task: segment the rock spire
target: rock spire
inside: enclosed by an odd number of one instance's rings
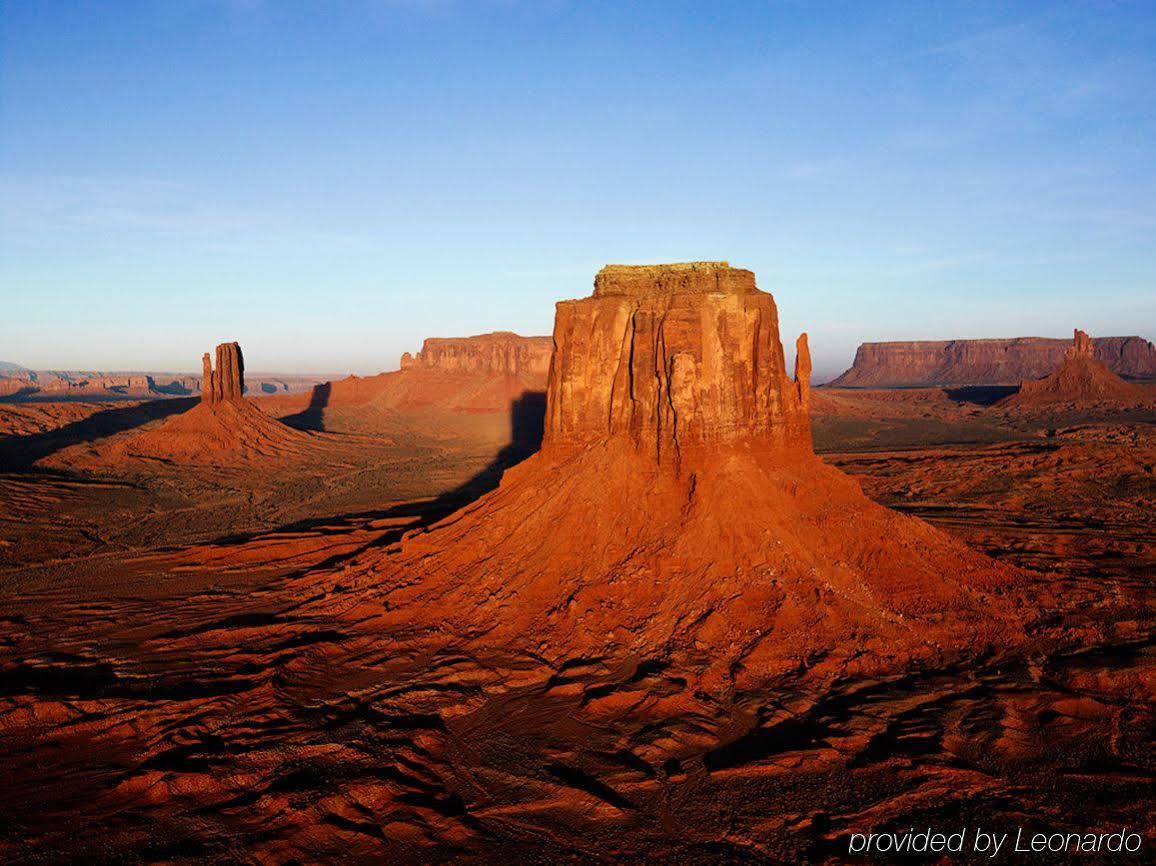
[[[203,354],[202,402],[210,405],[242,399],[244,392],[244,361],[241,349],[237,342],[222,343],[216,347],[216,368],[212,365],[209,353]]]

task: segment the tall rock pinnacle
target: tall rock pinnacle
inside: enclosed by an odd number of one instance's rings
[[[203,366],[202,381],[202,403],[209,404],[215,403],[216,401],[213,379],[212,365],[211,358],[209,353],[204,353],[202,361]]]
[[[242,399],[244,391],[244,361],[241,349],[237,342],[219,344],[216,348],[216,369],[212,367],[209,353],[204,353],[203,358],[202,402],[211,405],[227,401],[234,401]]]
[[[558,303],[554,336],[555,351],[549,376],[544,450],[564,453],[602,439],[630,439],[641,453],[653,454],[660,464],[718,444],[744,441],[761,448],[812,449],[808,413],[810,360],[805,338],[800,339],[795,383],[787,376],[774,299],[756,288],[754,274],[722,262],[697,262],[648,266],[607,266],[597,274],[592,297]]]
[[[1083,357],[1092,358],[1094,355],[1093,344],[1091,339],[1087,333],[1079,329],[1074,329],[1073,346],[1067,351],[1067,356],[1072,358]]]

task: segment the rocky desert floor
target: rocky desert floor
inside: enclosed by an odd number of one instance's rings
[[[487,654],[403,621],[384,634],[369,632],[355,576],[361,563],[477,498],[534,447],[534,421],[494,412],[312,411],[304,397],[277,397],[250,401],[300,434],[283,446],[236,461],[101,460],[116,445],[191,407],[183,400],[107,403],[0,403],[0,850],[6,862],[423,862],[459,859],[478,862],[820,862],[844,859],[849,832],[966,827],[1109,833],[1125,826],[1153,840],[1154,577],[1156,569],[1156,410],[1086,405],[1033,414],[1001,410],[999,388],[894,391],[816,390],[812,424],[817,451],[883,505],[921,517],[995,559],[1027,570],[1051,602],[1029,616],[1027,647],[884,673],[828,669],[812,658],[759,683],[705,688],[697,674],[706,661],[675,653],[641,658]]]

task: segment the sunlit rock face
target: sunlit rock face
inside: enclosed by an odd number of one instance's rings
[[[545,448],[565,451],[606,438],[629,438],[637,448],[663,462],[718,443],[745,440],[758,447],[811,450],[807,402],[810,361],[805,338],[800,338],[797,370],[803,374],[795,381],[787,375],[773,296],[757,289],[753,272],[730,267],[725,261],[645,266],[607,266],[596,276],[592,297],[558,303],[554,335],[555,351],[548,383]]]
[[[400,364],[401,369],[430,369],[450,373],[528,376],[545,374],[549,365],[553,342],[547,337],[526,337],[510,332],[497,332],[470,337],[454,338],[427,338],[417,355],[403,353]]]

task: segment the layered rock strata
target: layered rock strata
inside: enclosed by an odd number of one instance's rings
[[[448,373],[464,373],[490,375],[510,375],[523,376],[546,375],[552,350],[552,340],[548,337],[524,337],[511,332],[497,332],[472,337],[456,338],[427,338],[417,354],[403,353],[399,366],[402,370],[417,369],[430,369]]]
[[[474,414],[497,413],[509,414],[516,403],[530,395],[538,399],[545,388],[553,345],[551,337],[524,337],[508,331],[469,337],[449,338],[427,338],[417,354],[403,353],[399,370],[368,377],[353,376],[314,387],[307,409],[323,423],[339,425],[332,429],[380,429],[393,423],[392,417],[377,417],[382,413],[440,412]]]
[[[628,438],[638,450],[661,459],[693,449],[742,440],[769,446],[810,450],[810,432],[805,397],[810,385],[806,377],[796,382],[787,377],[774,298],[756,289],[752,272],[731,268],[723,261],[669,266],[608,266],[597,275],[592,297],[557,304],[554,342],[556,347],[548,379],[545,448],[556,453],[608,438]],[[803,336],[803,368],[809,377],[809,356]]]

